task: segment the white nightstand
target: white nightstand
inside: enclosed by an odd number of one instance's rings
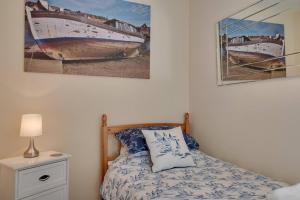
[[[59,156],[52,156],[60,153],[52,151],[41,152],[39,157],[28,159],[29,158],[18,157],[0,160],[0,200],[69,200],[69,159],[71,156],[63,153]]]

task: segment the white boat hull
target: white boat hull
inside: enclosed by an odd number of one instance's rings
[[[105,25],[102,27],[76,20],[63,18],[58,14],[52,12],[50,16],[54,16],[57,15],[57,17],[47,17],[44,16],[40,17],[32,16],[30,8],[28,6],[26,9],[27,18],[33,38],[37,43],[42,51],[47,55],[53,59],[60,60],[80,60],[103,59],[123,58],[129,57],[132,55],[136,55],[136,50],[145,42],[144,38],[133,35],[120,32],[105,28]],[[45,13],[46,16],[50,13]]]
[[[275,57],[279,57],[284,55],[284,45],[280,45],[275,43],[254,43],[256,44],[243,45],[239,45],[229,46],[226,48],[228,51],[253,53],[266,55]]]

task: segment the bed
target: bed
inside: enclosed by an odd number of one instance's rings
[[[230,163],[225,162],[209,156],[198,150],[190,151],[197,166],[184,168],[175,168],[155,173],[151,171],[151,161],[150,156],[146,153],[139,154],[119,153],[122,145],[118,142],[116,154],[109,156],[108,149],[108,142],[109,136],[117,133],[122,130],[130,128],[157,126],[180,126],[185,133],[190,133],[189,119],[189,115],[185,113],[184,123],[161,123],[139,124],[115,126],[107,127],[107,116],[103,114],[101,131],[102,139],[102,170],[101,180],[102,184],[101,191],[102,198],[106,200],[138,200],[159,199],[163,200],[172,199],[180,199],[184,200],[197,199],[223,200],[230,199],[257,200],[255,199],[267,199],[267,195],[274,190],[288,185],[287,184],[272,180],[269,178],[238,167]]]

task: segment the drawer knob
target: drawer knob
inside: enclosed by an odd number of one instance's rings
[[[40,177],[39,180],[40,181],[45,182],[43,181],[47,181],[50,177],[50,175],[44,175]]]

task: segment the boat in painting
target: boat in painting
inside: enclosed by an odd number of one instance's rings
[[[43,0],[39,0],[36,2],[31,2],[29,1],[25,3],[26,19],[30,29],[32,37],[43,53],[52,59],[66,61],[95,60],[102,60],[134,57],[139,55],[139,49],[145,42],[145,36],[139,30],[139,28],[131,24],[115,19],[110,20],[97,16],[77,11],[73,11],[49,5],[47,1]]]
[[[280,35],[276,35],[274,38],[270,37],[260,36],[255,36],[247,37],[245,36],[241,37],[237,37],[229,39],[228,46],[226,46],[226,50],[228,51],[229,57],[233,63],[249,66],[265,69],[269,69],[281,67],[285,65],[285,61],[284,56],[285,50],[284,39]]]

